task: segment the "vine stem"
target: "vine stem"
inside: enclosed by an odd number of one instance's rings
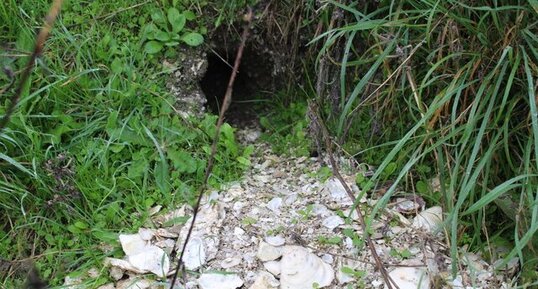
[[[174,273],[171,284],[170,289],[174,288],[179,272],[183,270],[183,257],[189,240],[191,236],[200,207],[202,198],[208,184],[208,180],[211,174],[213,167],[222,124],[224,123],[224,115],[231,103],[232,99],[233,85],[238,72],[247,38],[248,38],[250,26],[253,18],[252,8],[248,7],[248,11],[244,18],[245,22],[241,38],[241,42],[237,52],[233,69],[229,80],[224,98],[220,111],[216,127],[215,135],[213,140],[207,168],[206,169],[203,183],[200,190],[196,203],[193,209],[193,215],[187,235],[183,244],[177,267]],[[176,251],[174,247],[172,251]]]
[[[351,189],[346,183],[339,170],[338,165],[334,158],[332,147],[332,140],[331,140],[327,129],[320,116],[318,107],[314,102],[310,102],[311,110],[316,117],[310,121],[316,121],[321,133],[322,139],[324,140],[330,164],[334,175],[339,181],[341,183],[350,199],[353,201],[353,204],[357,204],[355,197]],[[399,289],[398,285],[392,279],[389,275],[384,265],[376,251],[375,246],[369,234],[368,233],[364,216],[358,205],[355,205],[354,208],[358,216],[361,228],[368,247],[374,259],[376,269],[380,271],[382,277],[388,289],[394,288]]]
[[[34,64],[37,58],[42,53],[45,42],[48,37],[56,19],[60,11],[63,0],[54,0],[54,1],[45,18],[44,24],[36,38],[35,47],[25,68],[22,73],[21,78],[8,106],[5,115],[0,121],[0,133],[8,124],[18,104],[24,87],[34,67]]]

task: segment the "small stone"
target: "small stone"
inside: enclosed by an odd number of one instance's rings
[[[382,284],[383,286],[383,281],[379,280],[375,279],[377,280],[373,280],[371,283],[371,285],[375,288],[379,288]]]
[[[178,236],[178,234],[173,232],[170,232],[169,230],[162,228],[160,228],[156,230],[155,235],[160,236],[158,237],[169,238],[177,238]]]
[[[148,246],[148,242],[143,239],[139,234],[120,234],[119,237],[120,243],[125,254],[129,256],[143,252],[147,247]]]
[[[139,289],[146,289],[150,288],[155,281],[151,281],[146,279],[140,279],[140,277],[133,277],[128,279],[119,281],[116,285],[116,289],[130,289],[134,288]]]
[[[427,272],[423,268],[401,267],[390,272],[389,275],[400,289],[426,289],[430,288],[430,281]]]
[[[138,233],[142,240],[146,241],[150,241],[154,236],[155,235],[155,231],[151,229],[144,228],[140,228],[138,232]]]
[[[109,273],[110,277],[114,280],[117,281],[123,278],[124,272],[121,268],[117,267],[111,267]]]
[[[280,284],[275,278],[274,276],[266,272],[261,271],[263,272],[259,272],[257,277],[253,284],[248,288],[250,289],[277,289]]]
[[[88,271],[88,275],[90,278],[94,278],[94,279],[99,277],[100,273],[98,269],[96,268],[90,268]]]
[[[189,241],[186,247],[183,259],[186,268],[190,270],[194,270],[206,263],[206,253],[204,243],[202,239],[198,237],[194,237]]]
[[[330,265],[324,262],[317,256],[305,248],[300,246],[285,246],[281,262],[281,271],[280,280],[282,289],[298,289],[311,288],[315,282],[318,287],[316,288],[322,288],[330,285],[334,279],[334,271]]]
[[[223,269],[227,269],[238,265],[241,263],[241,259],[237,257],[230,257],[232,258],[227,258],[221,261],[221,266]]]
[[[268,183],[270,179],[268,175],[257,175],[253,177],[256,181],[258,181],[262,183]]]
[[[278,236],[267,236],[265,239],[266,242],[271,245],[276,247],[281,246],[284,244],[285,244],[285,239],[280,235],[276,235]]]
[[[275,276],[279,276],[280,274],[280,262],[278,261],[267,261],[269,262],[264,262],[263,264],[266,270],[268,271]]]
[[[257,254],[256,256],[263,262],[267,261],[271,261],[277,259],[282,256],[282,249],[279,247],[275,247],[263,241],[260,241]]]
[[[352,204],[352,202],[347,193],[347,192],[344,187],[339,180],[335,178],[330,178],[325,184],[325,188],[329,193],[330,197],[335,201],[339,202],[343,205],[348,205]]]
[[[267,203],[267,208],[276,214],[280,214],[280,208],[282,205],[282,198],[278,197],[276,197]]]
[[[336,215],[334,215],[324,219],[322,223],[324,227],[331,229],[331,230],[345,223],[343,219],[340,217]]]
[[[241,287],[244,283],[242,279],[236,274],[227,274],[207,273],[203,273],[197,281],[201,289],[233,289]]]

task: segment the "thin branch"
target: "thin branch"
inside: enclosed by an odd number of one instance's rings
[[[324,140],[333,173],[345,189],[350,199],[356,204],[356,199],[350,187],[349,187],[340,173],[338,166],[334,158],[332,148],[332,142],[326,127],[320,117],[318,106],[313,102],[310,103],[312,113],[314,114],[315,118],[310,120],[316,122],[321,131],[323,140]],[[361,228],[364,234],[365,239],[369,249],[374,259],[376,267],[380,272],[388,289],[394,288],[399,289],[396,283],[390,277],[381,259],[377,253],[373,242],[367,231],[365,219],[358,205],[354,208],[358,216]]]
[[[0,132],[3,130],[10,120],[10,119],[16,108],[21,96],[24,87],[29,78],[34,66],[34,64],[38,56],[41,55],[46,40],[60,11],[63,0],[54,0],[54,1],[47,15],[46,14],[44,25],[37,36],[35,45],[34,50],[30,57],[30,59],[25,68],[22,74],[19,84],[16,89],[7,108],[6,112],[4,116],[0,122]]]
[[[237,52],[233,69],[220,111],[215,134],[212,144],[211,151],[208,162],[203,183],[200,190],[196,203],[193,209],[194,210],[192,220],[187,235],[183,244],[182,250],[178,261],[178,265],[173,276],[170,289],[173,289],[178,276],[179,271],[183,269],[183,262],[182,260],[189,240],[191,236],[200,207],[203,194],[207,186],[209,177],[210,177],[213,167],[222,124],[224,123],[224,115],[230,105],[232,98],[233,85],[236,77],[241,60],[247,37],[248,37],[249,33],[250,24],[253,18],[253,13],[251,8],[249,6],[245,20],[246,22],[244,26],[240,45]]]

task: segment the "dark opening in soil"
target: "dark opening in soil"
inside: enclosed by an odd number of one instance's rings
[[[257,123],[259,114],[261,113],[263,98],[271,97],[274,87],[271,77],[272,65],[263,57],[257,54],[252,49],[246,48],[244,51],[240,67],[233,87],[232,102],[226,114],[226,121],[231,123],[236,126],[240,126],[244,127]],[[207,101],[207,109],[214,114],[218,114],[221,106],[232,71],[232,66],[234,65],[235,51],[217,51],[218,54],[211,52],[208,53],[208,67],[205,75],[200,82],[200,86],[206,97]]]

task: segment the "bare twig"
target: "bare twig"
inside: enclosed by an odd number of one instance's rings
[[[183,264],[182,260],[189,240],[192,233],[199,210],[203,194],[207,186],[208,180],[211,174],[213,168],[216,151],[222,125],[224,121],[224,115],[230,104],[232,99],[233,86],[238,70],[247,38],[249,34],[249,30],[253,15],[252,9],[249,6],[247,14],[244,19],[246,22],[244,26],[240,45],[237,52],[233,69],[221,107],[217,123],[215,135],[212,143],[211,152],[205,174],[204,180],[199,193],[196,204],[193,209],[194,210],[192,220],[179,257],[178,264],[173,276],[170,289],[173,289],[178,275],[179,271],[183,269]]]
[[[316,118],[310,120],[317,122],[317,125],[321,131],[322,137],[325,143],[327,153],[332,169],[334,175],[339,181],[345,189],[350,199],[356,204],[356,198],[340,173],[338,166],[334,158],[332,148],[332,142],[326,127],[320,117],[318,106],[312,101],[310,104],[310,109]],[[375,246],[370,237],[367,231],[366,224],[364,216],[358,206],[356,205],[355,210],[359,218],[361,228],[364,233],[364,237],[371,253],[374,259],[376,268],[379,270],[388,288],[389,289],[395,288],[399,289],[396,283],[390,278],[384,265],[376,251]]]
[[[41,55],[45,42],[60,11],[63,0],[54,0],[54,1],[47,15],[46,14],[44,25],[37,36],[34,50],[30,57],[30,59],[22,73],[22,75],[19,84],[16,89],[7,108],[4,116],[0,122],[0,132],[5,128],[16,108],[21,96],[23,88],[28,80],[31,73],[33,69],[35,61],[39,55]]]

